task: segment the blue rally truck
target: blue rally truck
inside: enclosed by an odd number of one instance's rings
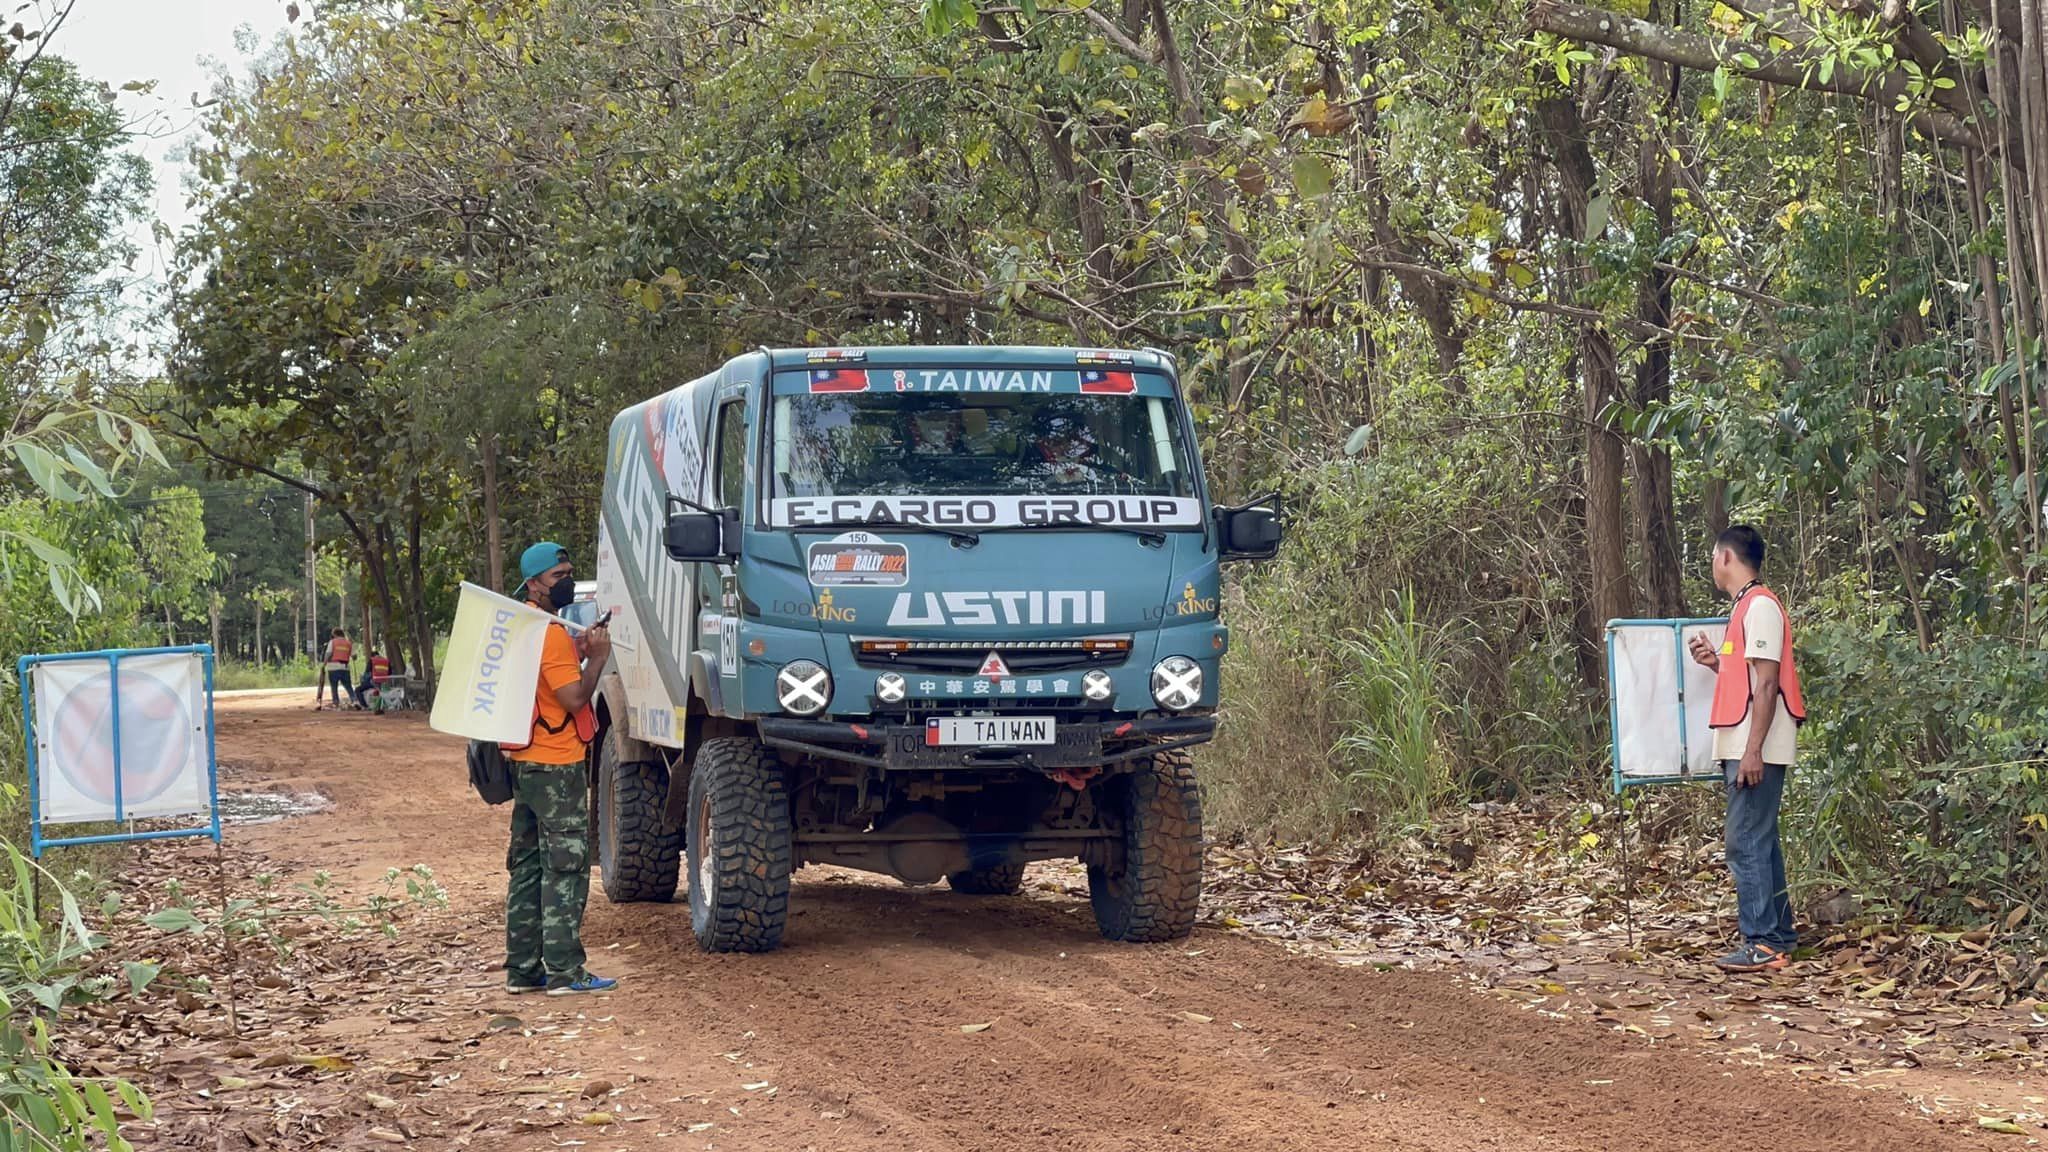
[[[1202,865],[1201,805],[1187,750],[1212,737],[1226,630],[1218,619],[1220,563],[1273,556],[1282,533],[1270,504],[1211,508],[1173,358],[1163,353],[1040,348],[917,347],[858,350],[760,350],[618,414],[610,429],[598,554],[596,607],[613,612],[614,654],[596,695],[602,734],[592,752],[593,821],[604,888],[613,901],[668,901],[686,874],[693,933],[708,951],[761,951],[781,941],[793,867],[824,862],[978,894],[1015,893],[1028,860],[1073,857],[1086,863],[1097,924],[1110,939],[1157,942],[1185,936],[1196,917]]]

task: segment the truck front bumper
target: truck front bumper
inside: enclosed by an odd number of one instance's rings
[[[762,717],[756,725],[764,743],[774,747],[886,770],[905,771],[967,771],[1022,768],[1044,771],[1101,768],[1209,741],[1217,729],[1214,715],[1144,717],[1096,722],[1056,722],[1053,745],[980,746],[929,746],[924,725]]]

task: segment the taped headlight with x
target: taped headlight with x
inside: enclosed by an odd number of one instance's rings
[[[1183,656],[1171,656],[1155,665],[1151,677],[1151,687],[1154,698],[1161,706],[1169,710],[1178,711],[1194,706],[1201,699],[1203,679],[1201,667],[1192,660]]]
[[[776,681],[777,700],[784,710],[797,715],[810,715],[821,711],[827,706],[831,693],[831,678],[826,668],[814,661],[798,660],[784,666],[778,673]]]

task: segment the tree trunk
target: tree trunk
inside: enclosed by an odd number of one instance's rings
[[[1606,421],[1607,408],[1622,392],[1613,338],[1599,322],[1576,321],[1582,386],[1580,404],[1586,445],[1584,518],[1590,587],[1587,601],[1593,627],[1635,615],[1635,597],[1626,562],[1626,536],[1623,524],[1623,491],[1624,442]],[[1576,245],[1588,242],[1588,213],[1595,196],[1597,174],[1577,105],[1566,95],[1542,99],[1539,109],[1563,192],[1564,219],[1558,222],[1558,232]],[[1583,294],[1591,271],[1582,269],[1572,274],[1577,295]],[[1599,682],[1604,683],[1604,665],[1599,665]]]
[[[1638,548],[1645,574],[1651,615],[1662,618],[1686,617],[1674,508],[1672,458],[1662,446],[1630,442],[1629,451],[1634,482],[1632,490]],[[1652,127],[1646,126],[1637,150],[1641,196],[1656,222],[1656,240],[1661,244],[1673,227],[1673,181],[1669,152]],[[1655,336],[1648,341],[1636,368],[1633,402],[1641,410],[1667,403],[1671,396],[1672,349],[1669,337]],[[1674,275],[1652,264],[1638,290],[1637,317],[1660,331],[1671,329]],[[1664,117],[1675,126],[1678,109],[1675,68],[1654,59],[1648,63],[1648,96],[1665,104]],[[1649,19],[1658,20],[1658,0],[1651,0]]]
[[[175,646],[176,641],[171,607],[167,602],[164,606],[165,646]]]
[[[487,544],[487,569],[493,591],[502,591],[505,586],[503,562],[502,526],[499,515],[498,468],[498,441],[495,432],[485,432],[480,437],[483,479],[484,513]],[[390,614],[391,606],[386,603],[387,628],[392,618]]]
[[[256,649],[255,662],[259,669],[264,666],[263,617],[263,602],[260,597],[253,601],[254,605]]]
[[[416,493],[408,518],[408,561],[410,574],[412,619],[419,659],[417,667],[431,699],[436,674],[433,663],[433,636],[425,602],[423,564],[421,559],[423,519]]]

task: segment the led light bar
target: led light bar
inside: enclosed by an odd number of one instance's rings
[[[968,651],[982,653],[993,649],[1007,652],[1030,651],[1129,652],[1133,641],[1128,637],[1090,637],[1075,639],[1002,641],[965,641],[862,639],[856,641],[856,649],[863,654]]]

